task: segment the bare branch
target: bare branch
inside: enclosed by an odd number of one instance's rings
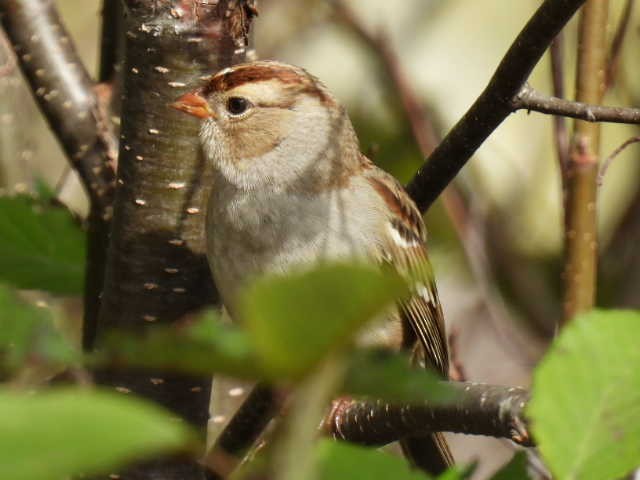
[[[615,158],[624,150],[629,146],[635,143],[640,142],[640,136],[634,136],[625,141],[625,142],[614,150],[603,162],[599,171],[597,179],[598,186],[602,185],[604,177],[609,167]]]
[[[596,291],[597,257],[597,245],[598,237],[596,213],[598,162],[600,146],[600,125],[582,120],[575,120],[568,166],[566,170],[564,216],[565,222],[563,281],[563,322],[568,322],[578,313],[589,310],[594,306]],[[581,12],[578,33],[578,49],[576,73],[576,99],[580,102],[596,104],[601,103],[605,89],[605,75],[607,51],[608,0],[588,0]]]
[[[514,110],[525,110],[573,118],[591,122],[603,122],[633,124],[640,124],[640,109],[632,108],[594,105],[576,101],[571,101],[560,98],[545,95],[537,91],[526,83],[512,101]]]
[[[406,188],[422,212],[426,211],[478,148],[512,111],[512,99],[520,90],[548,46],[585,0],[545,0],[514,41],[498,67],[488,85],[472,106],[434,151]]]
[[[245,400],[218,438],[216,442],[206,454],[202,462],[209,470],[207,480],[221,479],[226,477],[235,469],[251,447],[280,409],[282,401],[275,389],[263,384],[258,384]]]
[[[423,435],[430,432],[441,431],[490,436],[509,439],[524,446],[532,446],[532,439],[523,413],[529,398],[527,390],[517,387],[509,387],[472,383],[449,382],[457,389],[459,394],[453,403],[441,404],[402,405],[386,403],[382,401],[362,401],[347,399],[336,400],[323,425],[324,432],[336,438],[360,444],[381,446],[408,436]]]
[[[551,44],[550,49],[553,95],[558,98],[562,98],[565,96],[564,79],[564,36],[561,31]],[[565,171],[569,162],[569,150],[570,142],[566,123],[566,119],[563,116],[557,115],[553,117],[554,129],[554,140],[562,175],[563,183],[564,184]]]
[[[25,0],[6,0],[0,3],[0,14],[2,24],[15,51],[20,67],[34,94],[35,99],[81,180],[93,206],[98,207],[103,218],[110,219],[115,177],[113,165],[115,139],[110,137],[97,108],[98,103],[92,87],[92,83],[75,50],[68,34],[61,22],[53,2],[40,2]]]
[[[626,35],[629,29],[629,25],[632,18],[635,0],[627,0],[612,42],[608,56],[606,74],[606,89],[611,88],[615,83],[619,67],[619,61],[622,53],[622,49]]]
[[[403,71],[397,56],[391,46],[390,41],[382,31],[375,35],[366,29],[348,6],[341,0],[332,1],[337,18],[347,26],[374,54],[380,61],[383,70],[388,77],[408,119],[408,123],[415,139],[423,155],[429,155],[434,149],[437,143],[437,136],[434,128],[425,112],[421,103]]]
[[[121,60],[121,55],[124,45],[124,34],[123,30],[124,18],[124,14],[122,10],[123,5],[121,0],[103,0],[102,17],[102,27],[100,52],[100,61],[98,79],[99,82],[111,82],[116,72],[116,66]]]

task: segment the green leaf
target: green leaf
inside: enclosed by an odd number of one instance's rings
[[[431,478],[424,473],[410,467],[406,459],[377,450],[343,442],[338,442],[326,439],[320,441],[316,448],[317,465],[319,474],[317,478],[321,480],[335,480],[339,479],[360,480],[423,480]],[[470,470],[453,467],[436,478],[440,480],[462,480],[468,477]]]
[[[452,401],[455,397],[455,391],[434,372],[430,370],[420,369],[411,366],[409,358],[403,355],[396,355],[381,351],[372,350],[355,352],[350,356],[348,368],[343,388],[344,393],[381,399],[393,402],[416,403],[425,401],[436,402],[443,402]]]
[[[405,459],[373,449],[346,443],[327,440],[321,440],[317,448],[318,469],[319,471],[318,480],[327,480],[345,479],[354,480],[422,480],[430,478],[425,474],[411,468]]]
[[[190,325],[156,326],[145,337],[136,337],[128,333],[112,332],[108,334],[104,346],[94,359],[94,363],[129,368],[154,368],[200,375],[209,375],[215,373],[222,373],[236,377],[249,378],[263,378],[264,374],[253,352],[247,336],[236,327],[223,324],[213,311],[209,311]]]
[[[195,437],[183,423],[175,421],[168,413],[156,406],[130,396],[97,390],[82,390],[69,388],[31,394],[0,390],[0,478],[15,480],[57,480],[81,473],[91,474],[99,472],[111,473],[121,464],[156,452],[172,450],[187,446]]]
[[[313,270],[294,273],[287,276],[273,276],[258,280],[244,292],[241,313],[241,317],[265,368],[277,377],[298,377],[310,369],[331,350],[339,348],[349,342],[354,332],[407,291],[405,283],[396,275],[365,265],[332,264],[320,266]]]
[[[0,285],[0,356],[4,367],[10,370],[16,369],[24,363],[27,358],[51,364],[65,365],[79,359],[80,355],[53,324],[50,312],[46,309],[35,307],[18,299],[14,292],[6,286]]]
[[[595,311],[579,317],[567,326],[535,372],[533,394],[528,411],[532,420],[534,436],[548,465],[558,479],[602,480],[621,478],[640,464],[640,313],[628,311]]]
[[[60,294],[78,294],[82,292],[85,260],[85,241],[83,232],[68,210],[58,206],[47,205],[27,196],[0,197],[0,281],[5,281],[18,288],[29,289],[38,289]]]
[[[524,480],[530,478],[527,470],[528,460],[525,452],[517,452],[510,461],[491,477],[491,480]]]

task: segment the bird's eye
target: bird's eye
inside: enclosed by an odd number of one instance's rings
[[[245,98],[241,97],[230,97],[227,101],[227,111],[233,115],[240,115],[244,113],[251,105],[249,101]]]

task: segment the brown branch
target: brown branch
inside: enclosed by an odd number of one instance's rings
[[[602,185],[604,177],[608,169],[615,158],[624,150],[629,146],[635,143],[640,142],[640,136],[635,136],[630,138],[618,147],[603,161],[597,177],[597,182],[598,186]]]
[[[565,192],[565,253],[563,273],[564,291],[563,305],[564,309],[563,322],[571,320],[577,313],[591,309],[595,301],[597,261],[597,237],[596,204],[598,161],[600,142],[600,125],[576,119],[569,164],[566,170]],[[576,85],[576,97],[579,102],[598,104],[603,97],[605,85],[606,51],[606,30],[608,14],[608,0],[588,0],[580,16]]]
[[[545,95],[537,91],[526,83],[512,101],[513,110],[525,110],[573,118],[583,120],[587,122],[603,122],[633,124],[640,124],[640,109],[623,107],[614,107],[590,104],[577,101],[571,101],[560,98]]]
[[[206,455],[202,462],[208,469],[207,480],[212,480],[225,478],[237,467],[248,451],[280,409],[282,400],[273,388],[263,384],[258,384],[247,397]]]
[[[529,396],[527,391],[521,388],[469,383],[450,382],[459,392],[453,403],[439,404],[403,405],[391,404],[376,400],[362,401],[347,399],[336,400],[323,425],[324,432],[335,438],[361,444],[380,446],[402,438],[439,431],[491,436],[499,438],[507,438],[524,446],[531,446],[533,441],[524,416],[524,412]]]
[[[408,191],[422,211],[426,211],[478,148],[512,111],[511,101],[520,90],[548,46],[585,0],[545,0],[514,41],[484,91],[467,112],[429,157],[426,162],[407,186]]]
[[[84,298],[84,314],[83,343],[88,349],[94,335],[104,276],[104,268],[114,193],[117,144],[108,115],[102,107],[99,89],[95,88],[76,51],[68,33],[62,24],[53,2],[41,2],[30,0],[8,0],[0,5],[3,26],[17,55],[20,67],[34,94],[35,99],[63,148],[72,167],[77,172],[90,199],[87,239],[88,249]]]
[[[558,98],[562,98],[565,96],[564,79],[564,36],[561,31],[553,41],[550,47],[551,67],[553,91],[553,95]],[[562,173],[566,169],[569,161],[569,137],[567,129],[566,120],[563,116],[557,115],[553,117],[554,131],[554,140],[557,153],[558,159]],[[564,172],[562,176],[564,180]]]
[[[121,0],[103,0],[102,15],[102,27],[100,51],[100,59],[98,79],[99,82],[112,82],[116,73],[116,67],[122,59],[122,51],[124,47],[124,34],[123,30],[124,18],[124,13],[122,9],[123,4]]]
[[[620,20],[613,39],[608,56],[606,72],[606,90],[610,89],[615,83],[619,68],[619,63],[622,52],[622,48],[624,44],[624,40],[629,30],[630,21],[631,21],[635,4],[635,0],[627,0],[625,6],[621,15]]]
[[[368,31],[348,6],[342,0],[334,0],[331,2],[338,20],[345,24],[349,30],[357,36],[362,43],[374,53],[374,57],[379,59],[383,71],[387,76],[399,101],[402,106],[415,140],[424,156],[429,155],[434,149],[438,141],[436,132],[414,90],[410,84],[391,45],[390,40],[382,30],[376,35]]]
[[[99,209],[101,217],[110,219],[115,175],[111,156],[115,142],[101,127],[96,98],[92,88],[92,83],[75,50],[68,33],[61,22],[53,2],[44,2],[32,0],[4,0],[0,5],[0,19],[15,52],[22,72],[30,86],[36,101],[74,168],[78,173],[92,205]]]

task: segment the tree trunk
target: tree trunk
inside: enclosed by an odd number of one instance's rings
[[[225,0],[208,4],[193,0],[126,0],[124,29],[126,38],[123,80],[122,117],[117,187],[106,275],[96,341],[99,348],[105,332],[116,327],[136,334],[158,324],[173,322],[186,314],[214,301],[215,295],[205,255],[204,218],[212,174],[198,147],[198,121],[169,108],[168,104],[187,90],[202,82],[202,77],[244,59],[248,28],[256,9],[249,2]],[[98,373],[99,381],[124,393],[136,393],[167,407],[182,418],[204,430],[207,419],[210,379],[158,372],[107,371]],[[117,474],[124,479],[180,479],[203,478],[198,466],[179,459],[159,459]]]

